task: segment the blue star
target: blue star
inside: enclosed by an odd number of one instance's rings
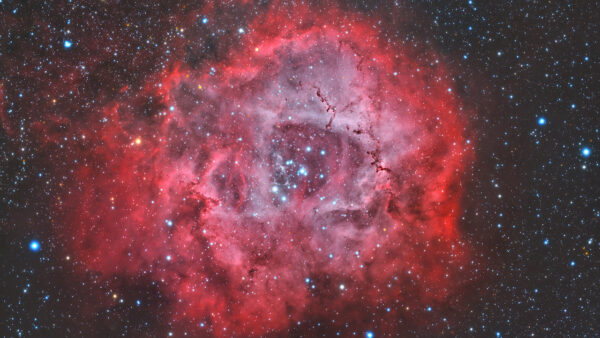
[[[40,250],[41,248],[39,241],[35,240],[32,240],[29,244],[29,249],[34,252],[36,252]]]
[[[374,336],[373,332],[369,331],[368,330],[365,334],[365,337],[368,338],[373,338]]]
[[[72,47],[72,42],[69,40],[65,40],[63,44],[64,48],[68,49]]]
[[[207,24],[209,20],[207,19],[209,18],[204,17],[202,20],[202,22],[203,24]]]
[[[546,120],[544,117],[540,117],[538,120],[538,124],[541,126],[545,125],[547,121]]]
[[[586,147],[581,150],[581,152],[582,156],[587,157],[589,157],[591,153],[591,150],[587,147]]]

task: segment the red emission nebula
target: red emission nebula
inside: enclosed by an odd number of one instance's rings
[[[472,147],[466,139],[465,110],[454,92],[449,72],[432,51],[416,53],[408,44],[397,46],[382,36],[375,20],[337,9],[318,13],[299,6],[293,13],[274,7],[250,23],[224,57],[192,68],[182,60],[147,78],[141,87],[123,89],[127,93],[91,113],[90,118],[68,121],[77,138],[79,164],[73,168],[74,180],[65,182],[69,190],[57,207],[65,215],[58,235],[82,272],[91,272],[108,282],[116,279],[149,279],[157,284],[166,300],[161,317],[174,327],[217,336],[245,336],[284,332],[307,321],[322,321],[337,325],[350,322],[361,330],[370,328],[366,313],[403,318],[406,309],[418,308],[420,312],[448,301],[463,282],[470,257],[458,227],[464,170],[472,161]],[[134,108],[137,99],[152,97],[158,113],[142,118]],[[47,123],[48,143],[59,143],[65,135],[51,131]],[[377,330],[394,332],[403,320],[396,320]]]

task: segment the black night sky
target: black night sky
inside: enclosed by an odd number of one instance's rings
[[[0,229],[1,285],[0,334],[5,337],[271,337],[598,336],[600,328],[600,31],[600,6],[595,1],[241,1],[0,1]]]

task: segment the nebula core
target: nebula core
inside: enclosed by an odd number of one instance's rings
[[[58,117],[38,127],[46,144],[57,144],[66,135],[60,126],[68,124],[80,158],[67,192],[56,207],[64,217],[58,235],[79,263],[77,268],[111,284],[116,279],[151,279],[166,297],[165,319],[174,327],[217,336],[246,336],[283,332],[305,321],[333,320],[336,326],[351,322],[367,330],[364,312],[390,313],[400,319],[405,308],[427,309],[447,301],[465,277],[465,264],[471,259],[458,227],[465,169],[470,165],[472,145],[466,140],[465,109],[453,90],[451,75],[441,59],[431,50],[424,52],[405,44],[400,48],[379,32],[377,20],[333,7],[327,12],[314,12],[307,6],[298,6],[292,11],[282,6],[272,6],[239,31],[239,43],[227,47],[226,56],[192,67],[182,59],[147,77],[142,86],[121,88],[119,97],[81,119]]]

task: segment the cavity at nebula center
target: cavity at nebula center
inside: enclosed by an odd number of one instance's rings
[[[461,120],[462,106],[452,91],[447,73],[432,53],[426,62],[417,61],[413,53],[389,46],[371,25],[347,17],[332,25],[318,17],[305,24],[282,23],[274,16],[255,24],[226,59],[194,69],[181,63],[157,75],[143,87],[104,107],[96,120],[79,126],[87,136],[81,147],[85,164],[75,173],[80,183],[65,202],[66,206],[81,210],[68,218],[69,245],[75,250],[87,271],[95,271],[108,280],[113,276],[144,277],[156,281],[171,300],[169,312],[172,322],[189,321],[221,335],[224,328],[242,335],[284,329],[305,318],[326,318],[341,310],[358,320],[365,307],[434,304],[451,293],[467,257],[456,226],[460,211],[461,177],[468,155]],[[132,103],[149,99],[149,114],[141,120]],[[351,310],[350,305],[363,304]]]

